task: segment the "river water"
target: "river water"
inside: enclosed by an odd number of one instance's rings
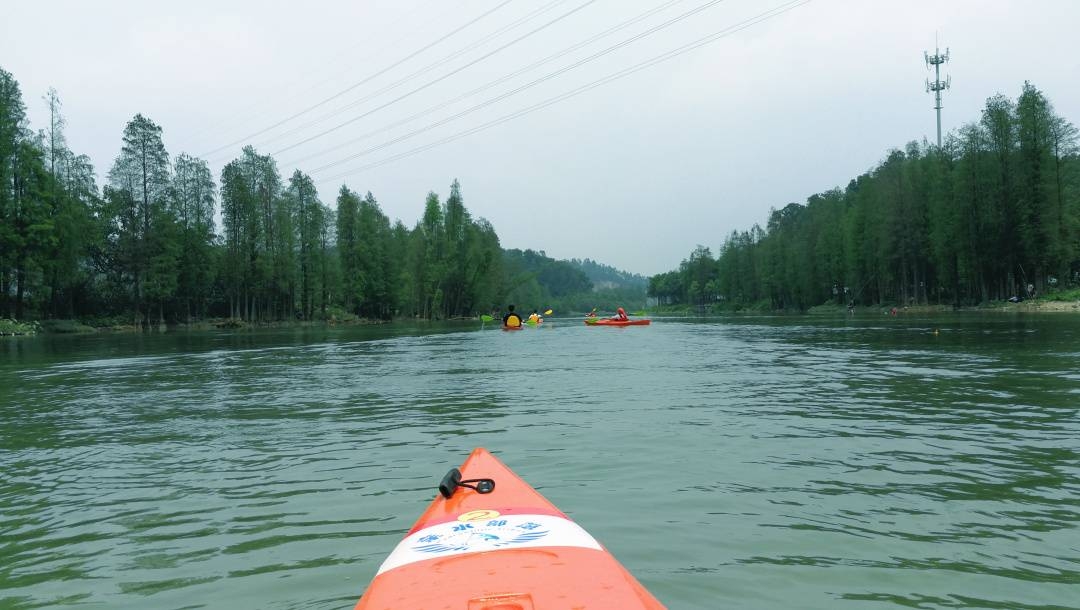
[[[0,608],[156,608],[348,609],[355,603],[379,565],[434,496],[439,477],[479,445],[491,450],[609,548],[654,594],[671,608],[1080,608],[1080,316],[1037,316],[822,319],[807,317],[658,321],[648,328],[588,328],[574,320],[552,320],[548,327],[510,334],[469,324],[426,327],[406,325],[277,331],[25,338],[0,340]]]

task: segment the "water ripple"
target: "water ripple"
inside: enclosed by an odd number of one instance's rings
[[[571,321],[521,333],[479,332],[470,324],[125,337],[44,338],[4,352],[0,370],[0,608],[80,606],[108,608],[348,608],[432,496],[439,476],[475,446],[488,446],[594,534],[671,608],[882,607],[931,608],[1075,608],[1080,577],[1080,377],[1075,368],[1080,324],[1070,318],[956,317],[932,319],[737,318],[719,321],[660,321],[646,329],[590,329]]]

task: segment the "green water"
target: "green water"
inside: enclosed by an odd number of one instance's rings
[[[659,321],[649,328],[588,328],[573,320],[515,333],[477,329],[474,324],[257,332],[26,338],[0,341],[0,607],[350,609],[385,557],[434,495],[438,478],[476,446],[486,446],[605,544],[660,599],[672,608],[1080,608],[1080,319],[1075,316],[834,319],[795,318]]]

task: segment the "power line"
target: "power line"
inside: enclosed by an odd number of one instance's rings
[[[477,48],[489,40],[496,38],[539,15],[554,9],[558,5],[564,3],[568,0],[555,0],[520,18],[515,22],[501,27],[480,40],[473,42],[437,61],[422,68],[373,92],[368,94],[322,116],[263,141],[258,146],[263,146],[283,138],[303,131],[328,119],[332,119],[340,114],[363,104],[367,101],[393,90],[398,86],[447,63]],[[464,67],[468,67],[490,55],[487,55]]]
[[[703,4],[623,40],[617,43],[509,91],[479,103],[456,114],[372,148],[314,169],[312,173],[317,173],[415,136],[445,124],[502,100],[510,97],[593,61],[684,20],[725,0],[710,0]]]
[[[272,125],[247,136],[214,149],[199,156],[204,158],[213,154],[229,148],[249,141],[253,138],[275,128],[331,101],[380,76],[422,53],[481,20],[505,6],[514,0],[503,0],[501,3],[492,8],[425,46],[375,73],[351,85],[345,89]]]
[[[721,39],[809,3],[812,0],[793,0],[729,27],[660,55],[562,94],[467,130],[456,133],[431,143],[361,166],[340,174],[319,180],[319,184],[340,180],[351,175],[405,158],[479,132],[539,110],[653,66],[667,61],[693,50]]]
[[[260,146],[276,141],[302,131],[345,112],[396,88],[401,85],[421,75],[431,71],[475,49],[506,32],[511,30],[541,14],[545,13],[568,0],[553,0],[547,4],[509,24],[501,27],[477,41],[473,42],[443,58],[403,77],[381,88],[330,112],[308,122],[295,127],[259,143]],[[472,65],[485,58],[479,59],[468,65]]]
[[[450,100],[441,103],[375,130],[368,132],[348,141],[284,164],[289,167],[327,154],[404,124],[408,123],[488,89],[554,60],[585,47],[590,44],[639,22],[685,0],[668,0],[668,1],[633,18],[623,22],[554,54],[547,56],[513,72],[464,93]]]
[[[596,2],[596,0],[586,0],[584,3],[544,24],[473,60],[443,75],[362,114],[353,117],[335,126],[322,131],[272,153],[274,155],[290,150],[322,137],[392,105],[442,81],[484,60],[568,17],[577,12]],[[385,89],[375,94],[382,93]]]
[[[501,26],[478,40],[470,43],[454,52],[372,92],[368,93],[357,99],[327,113],[268,138],[256,144],[256,146],[264,146],[270,143],[296,134],[345,112],[398,87],[403,84],[417,77],[433,70],[475,49],[509,31],[558,6],[569,0],[552,0],[543,6],[508,24]],[[474,60],[473,64],[481,60]]]
[[[222,120],[214,122],[192,132],[188,137],[188,142],[193,142],[209,132],[218,130],[222,125],[233,122],[237,119],[243,117],[249,120],[253,118],[250,114],[251,111],[266,104],[270,98],[263,98],[238,110]],[[363,59],[355,60],[357,63],[369,61],[382,55],[389,49],[394,48],[396,44],[416,33],[411,30],[402,34],[390,42],[378,45],[377,51],[366,55]],[[385,26],[385,30],[390,31],[408,18],[412,16],[437,0],[426,0],[417,4],[409,11],[401,15],[391,23]],[[294,100],[327,83],[336,80],[335,75],[312,84],[301,91],[293,91],[290,100]],[[364,44],[367,39],[342,49],[333,55],[327,64],[333,64],[352,50]],[[440,13],[431,18],[431,22],[443,17],[445,13]]]

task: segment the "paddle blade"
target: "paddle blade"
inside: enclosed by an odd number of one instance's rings
[[[480,319],[484,322],[489,322],[493,321],[493,317],[492,316],[487,314],[480,315]]]
[[[550,309],[549,309],[544,312],[544,315],[550,315],[554,312]]]

